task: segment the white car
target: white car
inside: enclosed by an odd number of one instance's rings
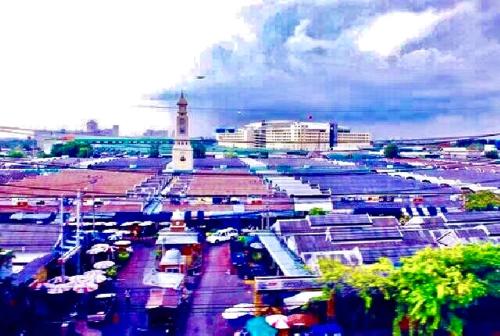
[[[232,239],[237,238],[239,234],[237,230],[233,228],[227,228],[225,229],[219,230],[207,237],[206,241],[212,244],[216,244],[222,242],[228,241]]]

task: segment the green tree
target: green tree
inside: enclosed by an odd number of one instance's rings
[[[232,150],[225,150],[224,153],[224,157],[227,158],[236,158],[237,156],[236,152]]]
[[[13,149],[9,151],[7,155],[10,158],[23,158],[25,156],[23,152],[21,150],[17,149]]]
[[[402,258],[402,266],[398,269],[394,268],[388,259],[382,259],[375,264],[350,267],[331,259],[320,259],[319,264],[323,280],[338,287],[347,286],[354,289],[365,302],[366,308],[370,308],[374,296],[381,293],[385,299],[394,301],[396,305],[396,317],[393,324],[394,335],[400,335],[399,323],[406,318],[410,321],[410,328],[422,335],[432,335],[439,330],[445,330],[456,336],[461,335],[463,330],[463,312],[483,297],[500,297],[500,247],[492,244],[470,244],[438,249],[426,248],[407,258]]]
[[[391,143],[384,147],[384,156],[387,158],[395,158],[399,157],[399,147],[395,144]]]
[[[90,157],[92,154],[92,150],[91,146],[87,144],[83,144],[75,141],[70,141],[63,144],[53,144],[51,151],[51,155],[55,157],[59,157],[65,155],[72,157]]]
[[[152,158],[158,158],[160,154],[159,149],[159,145],[158,143],[154,143],[150,145],[149,157]]]
[[[83,146],[79,148],[77,155],[78,158],[87,158],[92,156],[92,148],[89,146]]]
[[[393,295],[397,305],[397,317],[394,324],[396,333],[399,329],[398,324],[405,316],[414,323],[419,331],[425,335],[432,335],[439,329],[448,331],[453,335],[461,335],[463,330],[463,323],[461,312],[482,297],[489,295],[499,295],[499,289],[500,247],[489,244],[481,245],[459,245],[451,248],[435,249],[427,248],[408,258],[404,258],[402,268],[392,276],[396,285]]]
[[[481,210],[485,210],[492,209],[500,207],[500,196],[490,191],[480,191],[476,193],[467,194],[466,199],[465,208],[469,211]]]
[[[493,151],[489,151],[485,153],[485,157],[490,159],[494,159],[495,160],[499,158],[499,155],[497,150],[491,150]]]
[[[196,158],[205,158],[206,156],[206,148],[204,144],[200,141],[193,141],[192,143],[193,153],[193,157]]]
[[[317,207],[315,207],[310,209],[308,214],[312,216],[315,215],[325,215],[326,213],[326,211],[321,208]]]

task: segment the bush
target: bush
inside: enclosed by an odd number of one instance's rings
[[[493,151],[489,151],[485,153],[485,157],[491,159],[498,159],[499,157],[498,151],[494,150]]]
[[[399,150],[398,145],[390,143],[392,144],[388,144],[384,149],[384,156],[387,158],[395,158],[399,157]]]

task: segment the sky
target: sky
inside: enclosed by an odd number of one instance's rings
[[[50,0],[0,1],[0,125],[34,128],[82,128],[87,119],[96,118],[104,128],[118,123],[125,134],[139,134],[146,129],[172,129],[175,103],[180,90],[184,90],[190,104],[192,135],[209,136],[217,126],[238,126],[247,122],[264,119],[290,119],[340,122],[356,130],[372,132],[376,138],[398,138],[477,134],[499,131],[500,125],[500,1],[408,0],[222,0],[203,1]]]

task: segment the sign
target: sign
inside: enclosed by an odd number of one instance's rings
[[[322,283],[319,277],[255,277],[255,287],[256,291],[286,290],[301,290],[320,289],[324,287],[324,283]]]

